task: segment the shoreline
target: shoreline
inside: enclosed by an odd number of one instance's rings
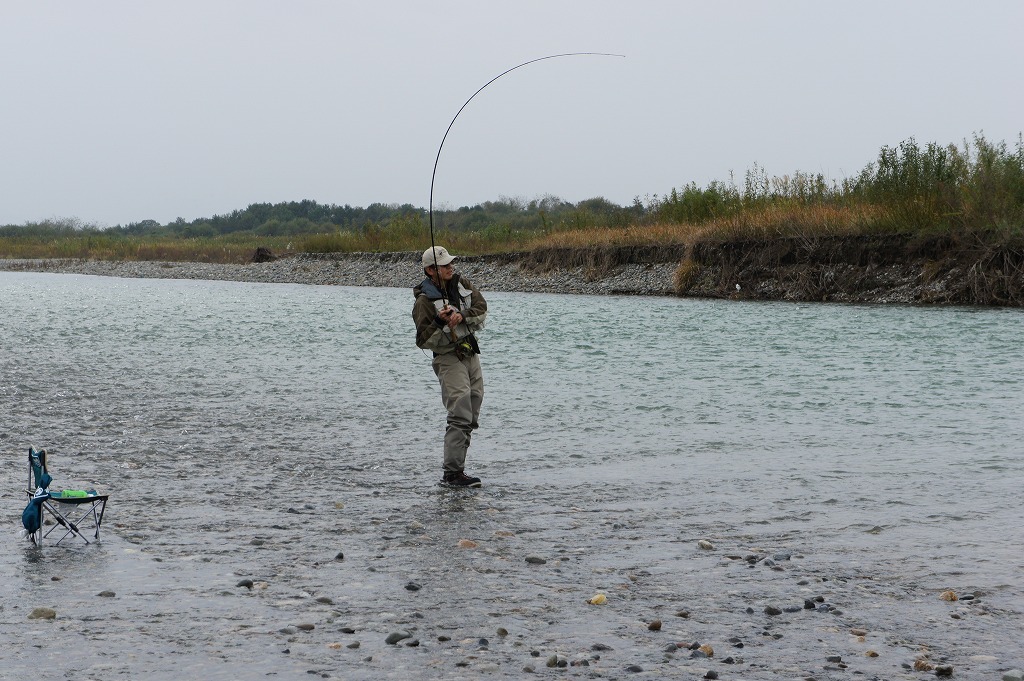
[[[950,238],[907,235],[877,235],[771,239],[685,245],[552,248],[516,253],[459,257],[459,270],[485,291],[599,295],[616,295],[881,304],[970,305],[1024,307],[1024,252],[1013,243],[963,243]],[[131,278],[159,278],[274,283],[411,288],[423,278],[418,252],[385,253],[299,253],[243,264],[154,261],[113,261],[74,259],[0,259],[0,271],[48,272]]]

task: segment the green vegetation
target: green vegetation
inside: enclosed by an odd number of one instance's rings
[[[803,173],[770,177],[758,164],[746,172],[742,188],[733,180],[712,182],[703,188],[693,183],[624,207],[598,197],[574,204],[550,195],[529,201],[507,197],[470,207],[434,211],[435,238],[459,252],[469,254],[493,253],[544,247],[582,247],[613,244],[676,244],[707,240],[743,239],[834,234],[901,233],[967,234],[989,240],[1023,236],[1024,230],[1024,138],[1018,137],[1015,150],[977,135],[959,146],[930,143],[922,147],[911,138],[894,148],[883,147],[876,159],[855,176],[838,181]],[[245,262],[260,245],[274,252],[369,252],[414,251],[423,248],[428,232],[428,211],[408,204],[373,204],[365,208],[329,205],[308,201],[253,205],[226,215],[160,224],[151,220],[105,228],[68,219],[0,227],[0,258],[70,258]]]

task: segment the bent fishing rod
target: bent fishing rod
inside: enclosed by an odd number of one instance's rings
[[[434,186],[439,159],[445,142],[456,120],[469,103],[484,89],[500,78],[515,70],[533,63],[556,58],[576,56],[604,56],[625,58],[625,55],[608,53],[592,52],[577,52],[551,55],[530,60],[513,67],[497,75],[482,86],[468,98],[455,115],[446,130],[438,149],[433,168],[428,209],[431,249],[434,259],[435,272],[438,272],[437,255],[434,238],[434,229],[432,203],[433,203]],[[441,291],[443,305],[448,306],[447,293],[443,284],[438,287]]]

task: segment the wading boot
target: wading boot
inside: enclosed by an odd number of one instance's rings
[[[480,478],[469,476],[463,471],[459,471],[455,472],[445,471],[441,482],[446,485],[454,487],[481,487],[482,485]]]

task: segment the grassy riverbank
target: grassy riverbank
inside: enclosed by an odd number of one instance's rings
[[[600,249],[645,246],[673,248],[737,242],[766,242],[777,239],[812,239],[900,234],[1003,247],[1024,241],[1024,141],[1019,137],[1014,148],[976,136],[960,145],[918,144],[912,138],[893,148],[883,147],[875,161],[855,176],[838,181],[803,173],[770,177],[759,165],[746,172],[743,183],[715,181],[702,188],[692,183],[623,208],[600,198],[571,204],[552,197],[527,202],[510,198],[473,207],[434,211],[435,239],[461,254],[473,255],[573,249]],[[260,203],[229,215],[163,225],[150,221],[102,229],[69,219],[0,227],[0,257],[236,263],[248,262],[259,247],[276,254],[299,253],[400,252],[422,250],[430,227],[426,210],[409,206],[372,206],[366,209],[322,205],[306,201],[272,206]]]

